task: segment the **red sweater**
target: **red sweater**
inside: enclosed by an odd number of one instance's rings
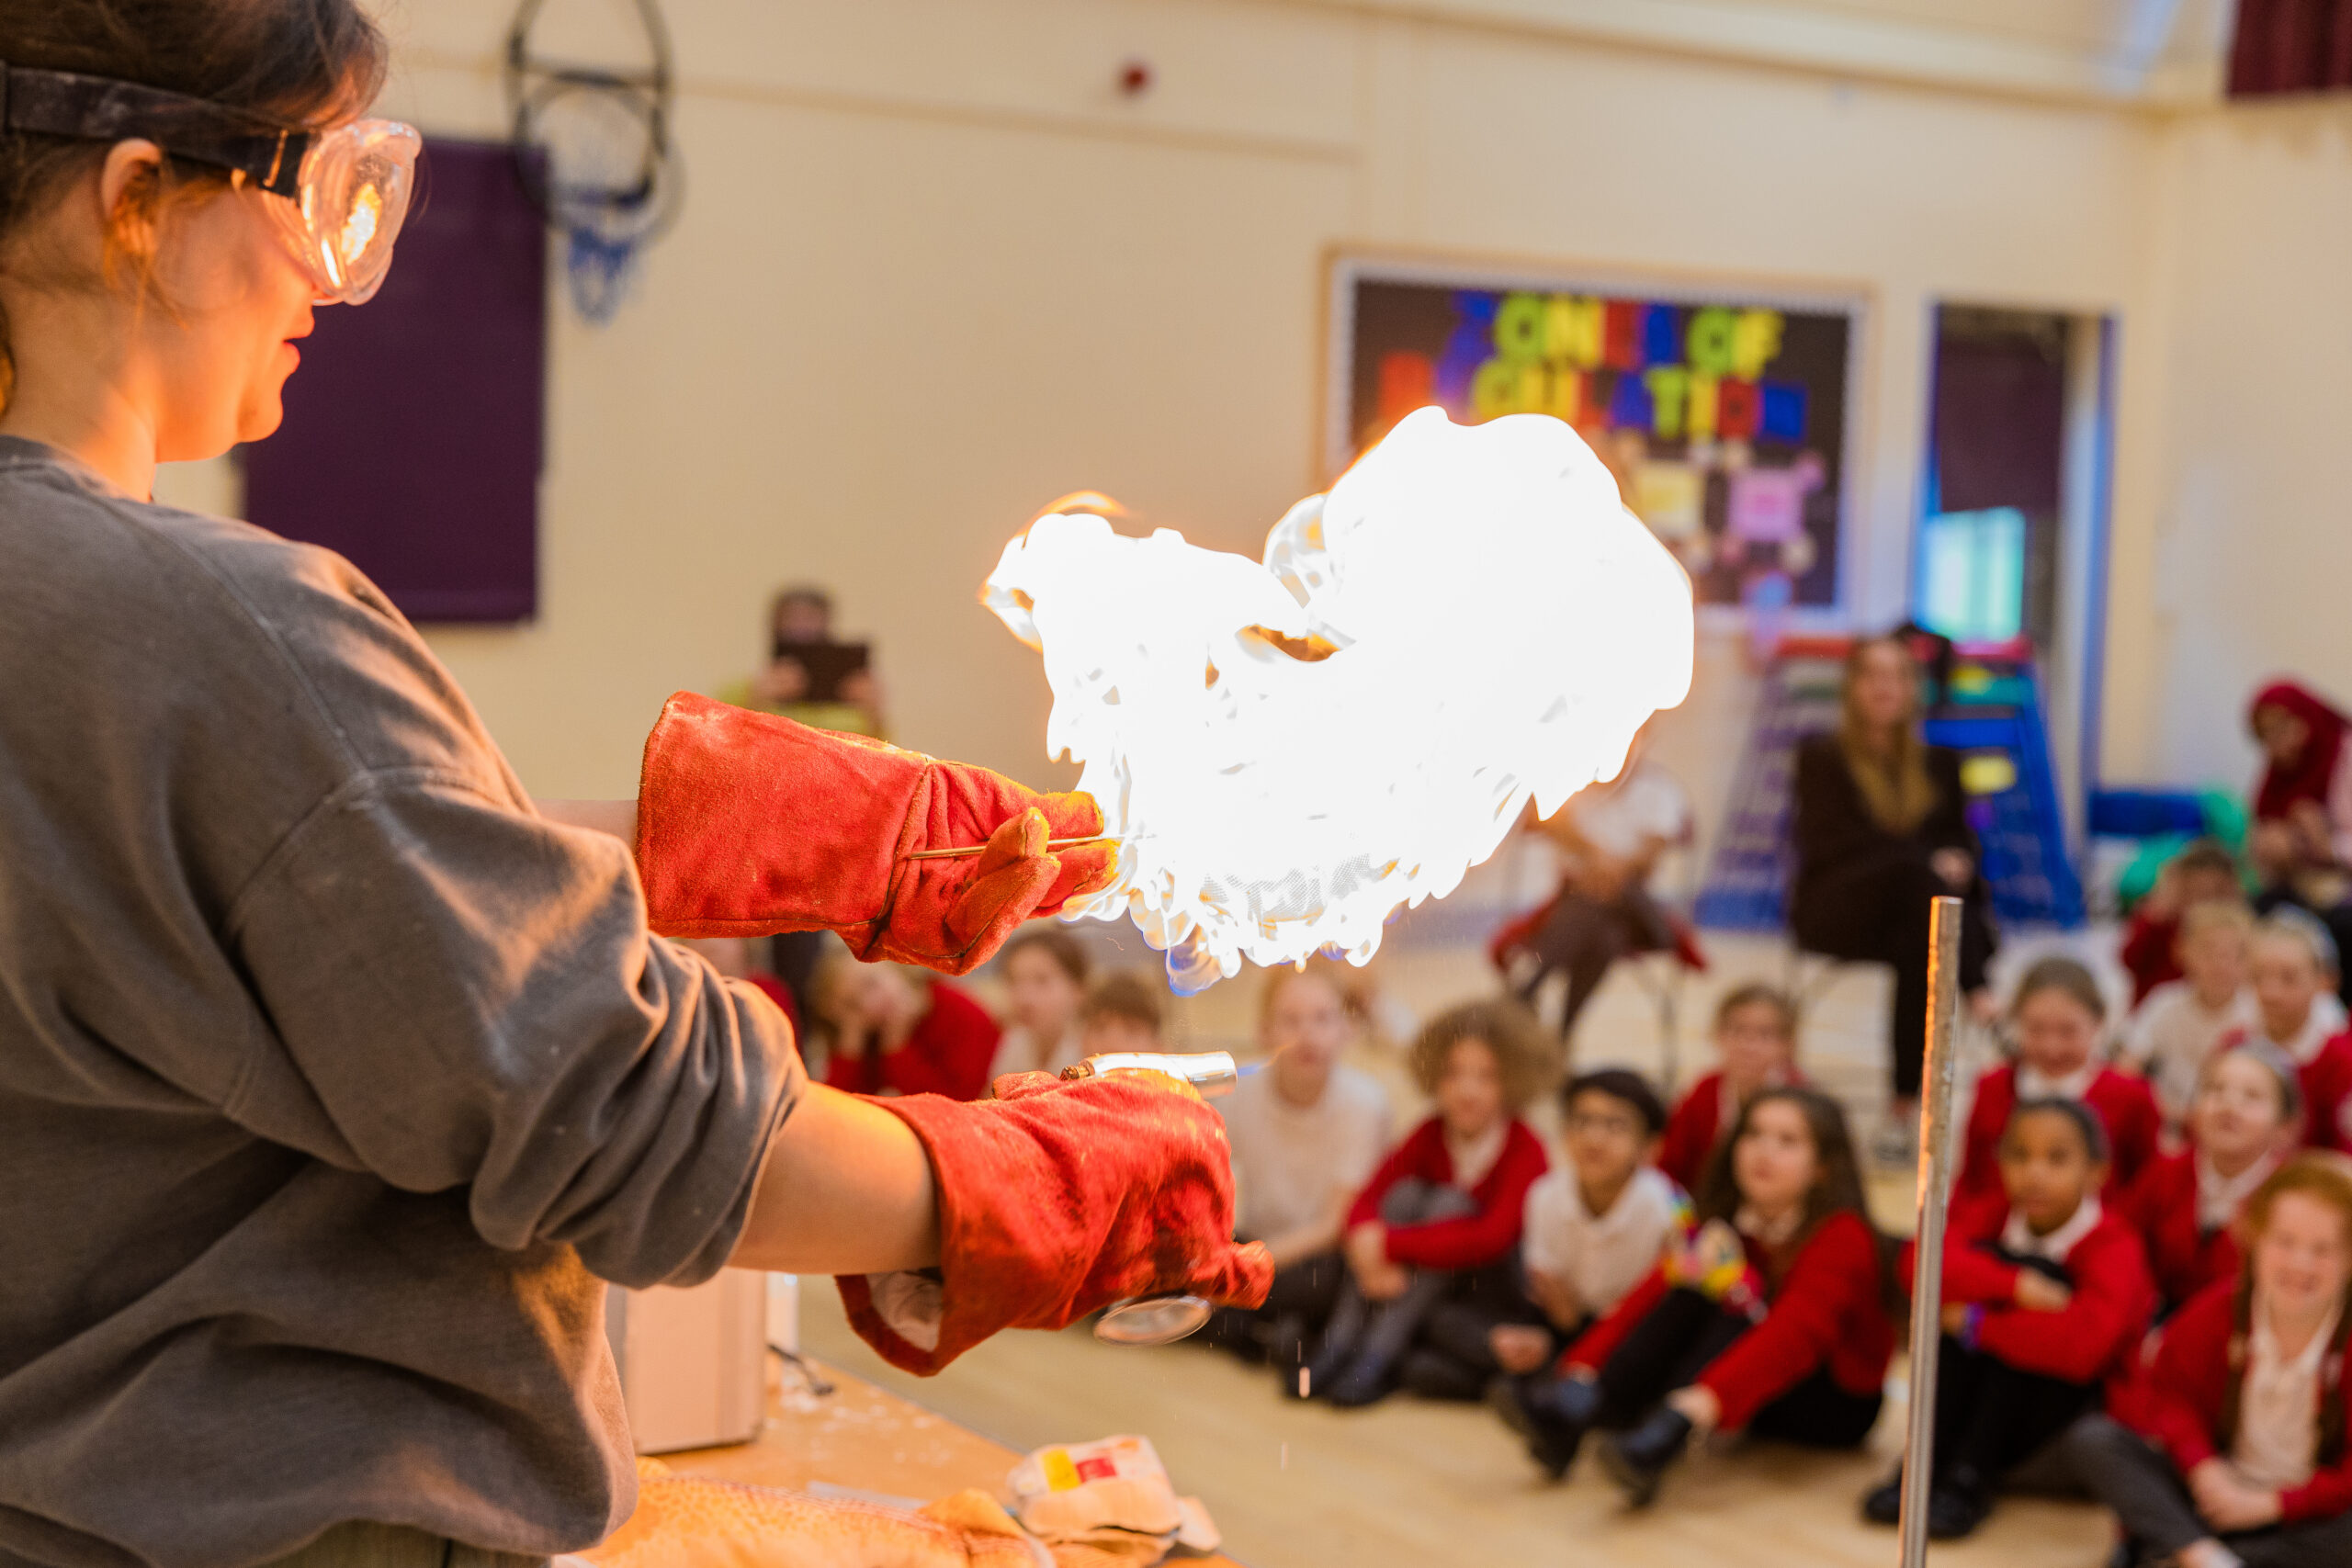
[[[2126,1373],[2154,1310],[2155,1292],[2139,1235],[2122,1214],[2104,1209],[2100,1222],[2075,1244],[2064,1261],[2074,1294],[2067,1307],[2056,1312],[2030,1311],[2014,1304],[2020,1265],[2005,1260],[1995,1250],[2010,1213],[2007,1198],[1976,1198],[1956,1202],[1948,1215],[1942,1282],[1943,1301],[1981,1308],[1969,1343],[2017,1370],[2084,1385]],[[1905,1242],[1898,1260],[1899,1278],[1912,1280],[1917,1244]]]
[[[1385,1253],[1390,1261],[1412,1267],[1447,1270],[1478,1268],[1510,1256],[1520,1239],[1527,1190],[1546,1169],[1549,1162],[1541,1143],[1524,1122],[1513,1118],[1507,1130],[1503,1149],[1489,1172],[1469,1191],[1479,1212],[1461,1218],[1385,1228]],[[1347,1217],[1347,1227],[1379,1221],[1382,1200],[1398,1181],[1411,1177],[1435,1184],[1452,1184],[1453,1164],[1445,1145],[1442,1118],[1432,1116],[1420,1124],[1387,1156],[1353,1203]]]
[[[2128,922],[2120,954],[2120,963],[2132,976],[2133,986],[2132,1007],[2137,1008],[2153,987],[2183,976],[2175,953],[2179,923],[2177,917],[2159,919],[2136,909]]]
[[[2157,1156],[2163,1116],[2147,1081],[2102,1066],[2081,1100],[2100,1117],[2109,1138],[2111,1160],[2109,1190],[2128,1193],[2143,1168]],[[2000,1196],[2004,1192],[1998,1168],[1998,1145],[2017,1102],[2015,1067],[2007,1065],[1981,1077],[1966,1133],[1962,1162],[1953,1198]]]
[[[1845,1211],[1824,1221],[1776,1273],[1770,1255],[1752,1240],[1747,1245],[1750,1259],[1769,1283],[1768,1314],[1705,1369],[1695,1381],[1717,1395],[1724,1429],[1743,1429],[1758,1412],[1826,1366],[1839,1388],[1862,1396],[1881,1390],[1895,1337],[1883,1306],[1877,1237],[1860,1215]],[[1662,1269],[1655,1270],[1607,1315],[1571,1345],[1562,1364],[1597,1371],[1671,1288]]]
[[[2331,1038],[2299,1073],[2305,1106],[2306,1142],[2312,1147],[2352,1154],[2352,1031]]]
[[[2153,1362],[2132,1387],[2127,1419],[2163,1447],[2183,1475],[2199,1462],[2222,1454],[2221,1416],[2226,1396],[2234,1327],[2235,1283],[2225,1281],[2208,1287],[2169,1321]],[[2352,1444],[2334,1463],[2319,1469],[2305,1485],[2280,1492],[2282,1520],[2289,1523],[2331,1517],[2352,1508]],[[2331,1355],[2323,1359],[2320,1399],[2344,1378],[2343,1359]]]
[[[2240,1270],[2241,1252],[2228,1225],[2208,1233],[2199,1226],[2195,1150],[2191,1148],[2161,1157],[2148,1166],[2122,1201],[2123,1213],[2143,1238],[2155,1280],[2166,1304],[2177,1307],[2216,1280],[2235,1280]]]
[[[1000,1029],[986,1010],[965,992],[936,979],[930,982],[931,1006],[899,1049],[876,1055],[834,1055],[828,1063],[825,1080],[831,1088],[859,1093],[936,1093],[965,1101],[980,1099],[988,1089],[988,1074],[1000,1037]]]
[[[1719,1069],[1698,1079],[1675,1105],[1663,1134],[1658,1168],[1689,1192],[1695,1192],[1723,1130],[1723,1074]],[[1799,1086],[1806,1082],[1803,1075],[1792,1073],[1786,1081]]]

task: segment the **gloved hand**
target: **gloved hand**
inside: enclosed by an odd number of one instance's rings
[[[936,1283],[914,1275],[842,1276],[837,1280],[853,1327],[888,1361],[917,1375],[934,1373],[972,1346],[1007,1327],[1058,1329],[1113,1301],[1178,1291],[1249,1307],[1264,1302],[1273,1269],[1262,1245],[1233,1243],[1234,1195],[1230,1155],[1221,1120],[1193,1095],[1124,1076],[1065,1082],[1034,1072],[1001,1077],[996,1100],[967,1103],[923,1094],[874,1101],[906,1122],[924,1145],[936,1176],[942,1257]]]
[[[957,976],[985,962],[1022,920],[1048,913],[1108,882],[1118,848],[1114,841],[1046,852],[1046,840],[1100,834],[1104,819],[1088,795],[1037,793],[992,773],[679,693],[670,699],[646,743],[638,803],[636,856],[654,931],[672,936],[752,935],[827,928],[841,933],[857,957],[911,963]],[[978,857],[910,861],[910,852],[986,843]]]

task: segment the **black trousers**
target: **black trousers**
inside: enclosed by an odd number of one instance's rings
[[[1424,1398],[1466,1400],[1480,1398],[1487,1383],[1503,1371],[1488,1343],[1492,1329],[1508,1324],[1544,1328],[1549,1341],[1547,1357],[1556,1357],[1574,1335],[1565,1336],[1553,1327],[1526,1291],[1523,1269],[1516,1258],[1482,1269],[1455,1274],[1447,1298],[1426,1315],[1402,1365],[1404,1386]]]
[[[1806,883],[1792,911],[1792,926],[1801,949],[1849,961],[1883,963],[1894,968],[1894,983],[1890,1010],[1892,1088],[1897,1100],[1917,1100],[1921,1086],[1928,1003],[1928,952],[1932,900],[1951,889],[1924,861],[1883,857],[1827,869]],[[1962,926],[1961,987],[1964,993],[1983,987],[1995,940],[1982,878],[1969,894]]]
[[[1337,1248],[1303,1258],[1276,1269],[1266,1301],[1258,1308],[1224,1307],[1216,1311],[1197,1339],[1255,1361],[1271,1349],[1276,1325],[1290,1318],[1301,1336],[1309,1340],[1321,1334],[1336,1305],[1348,1273],[1343,1256]]]
[[[1934,1474],[1939,1479],[1965,1474],[1981,1484],[1992,1485],[2057,1438],[2094,1405],[2099,1393],[2096,1385],[2073,1383],[2014,1368],[1947,1335],[1939,1343]]]
[[[1635,1425],[1656,1410],[1668,1393],[1691,1383],[1751,1328],[1749,1320],[1695,1291],[1680,1288],[1670,1291],[1620,1344],[1598,1374],[1602,1399],[1598,1426],[1619,1430]],[[1883,1398],[1879,1391],[1859,1395],[1839,1386],[1824,1366],[1758,1412],[1747,1429],[1753,1435],[1818,1448],[1843,1449],[1860,1445],[1876,1423]]]
[[[1673,934],[1662,913],[1644,889],[1629,886],[1616,899],[1605,902],[1571,890],[1564,893],[1527,945],[1541,965],[1520,993],[1532,1006],[1538,991],[1554,972],[1566,974],[1566,987],[1560,1024],[1561,1037],[1567,1039],[1581,1010],[1598,988],[1610,965],[1629,953],[1655,951],[1673,945]]]
[[[2136,1433],[2106,1416],[2089,1416],[2075,1424],[2066,1434],[2065,1446],[2071,1465],[2099,1501],[2117,1514],[2123,1533],[2143,1551],[2166,1557],[2214,1533],[2199,1518],[2182,1478],[2166,1455]],[[2352,1562],[2352,1511],[2333,1517],[2218,1536],[2249,1568],[2342,1568]]]

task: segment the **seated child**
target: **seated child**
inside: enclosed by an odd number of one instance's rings
[[[1956,1540],[1973,1533],[1991,1511],[1995,1488],[2098,1404],[2103,1384],[2127,1371],[2152,1314],[2155,1294],[2139,1235],[2121,1215],[2105,1209],[2098,1195],[2107,1162],[2105,1128],[2088,1107],[2073,1099],[2022,1101],[2013,1112],[1998,1153],[2005,1196],[1970,1201],[1952,1209],[1945,1238],[1932,1477],[1926,1528],[1931,1540]],[[1903,1477],[1898,1473],[1864,1497],[1864,1517],[1890,1527],[1899,1522]],[[1900,1278],[1911,1280],[1914,1250],[1907,1245],[1897,1266]]]
[[[851,1092],[889,1095],[930,1092],[967,1100],[985,1097],[1000,1031],[984,1008],[966,992],[922,969],[888,963],[864,963],[839,950],[822,963],[810,982],[811,1009],[826,1035],[829,1053],[822,1077],[831,1087]]]
[[[1079,1020],[1086,995],[1091,965],[1085,949],[1067,929],[1041,923],[1020,931],[1006,942],[1000,954],[1008,1000],[1006,1025],[989,1071],[990,1079],[1011,1073],[1035,1071],[1056,1074],[1080,1060],[1085,1054]]]
[[[1163,1003],[1165,993],[1160,985],[1129,970],[1108,974],[1088,992],[1078,1012],[1080,1057],[1114,1053],[1162,1051]]]
[[[1221,1308],[1204,1332],[1208,1340],[1250,1359],[1271,1359],[1284,1386],[1295,1389],[1308,1342],[1321,1332],[1337,1301],[1345,1269],[1340,1248],[1346,1210],[1390,1145],[1392,1119],[1386,1095],[1372,1077],[1338,1062],[1351,1032],[1343,998],[1328,968],[1271,969],[1261,995],[1258,1038],[1267,1055],[1262,1065],[1244,1075],[1231,1094],[1211,1103],[1226,1122],[1237,1186],[1237,1237],[1265,1243],[1276,1268],[1272,1288],[1261,1308]]]
[[[2087,1416],[2067,1435],[2067,1454],[2075,1473],[2118,1516],[2127,1545],[2116,1561],[2199,1568],[2335,1568],[2352,1562],[2352,1447],[2346,1444],[2346,1352],[2352,1348],[2352,1168],[2339,1156],[2307,1152],[2277,1170],[2247,1201],[2245,1216],[2249,1255],[2238,1279],[2211,1284],[2170,1321],[2151,1365],[2114,1416]]]
[[[2188,1147],[2150,1164],[2125,1201],[2125,1213],[2145,1241],[2165,1311],[2177,1309],[2214,1280],[2236,1278],[2242,1262],[2234,1227],[2245,1201],[2292,1152],[2299,1143],[2301,1092],[2293,1062],[2267,1042],[2252,1042],[2207,1058],[2188,1121]]]
[[[2017,1061],[1984,1075],[1977,1085],[1953,1198],[1999,1199],[2002,1190],[1998,1151],[2013,1110],[2028,1100],[2064,1099],[2082,1101],[2099,1116],[2107,1132],[2111,1162],[2108,1176],[2119,1193],[2126,1192],[2159,1150],[2162,1117],[2147,1081],[2117,1071],[2098,1059],[2098,1050],[2106,1016],[2105,1000],[2088,970],[2072,959],[2051,956],[2034,964],[2020,981],[2009,1011],[2016,1036]]]
[[[2177,949],[2183,976],[2156,986],[2137,1007],[2127,1031],[2123,1055],[2152,1085],[2169,1126],[2177,1127],[2187,1116],[2204,1060],[2224,1042],[2242,1036],[2255,1025],[2258,1011],[2247,977],[2248,947],[2254,928],[2253,916],[2240,901],[2213,900],[2189,906],[2178,921]]]
[[[1527,1190],[1548,1165],[1542,1144],[1519,1116],[1554,1070],[1555,1056],[1533,1014],[1515,1000],[1456,1006],[1426,1025],[1411,1052],[1414,1075],[1439,1107],[1380,1166],[1348,1212],[1345,1251],[1350,1275],[1302,1390],[1344,1408],[1370,1404],[1394,1388],[1407,1350],[1435,1307],[1451,1298],[1508,1296]]]
[[[1768,985],[1751,982],[1729,990],[1716,1009],[1713,1035],[1721,1066],[1694,1082],[1672,1110],[1658,1158],[1659,1168],[1688,1191],[1697,1187],[1723,1129],[1735,1120],[1741,1102],[1762,1089],[1804,1081],[1795,1064],[1797,1021],[1796,1008],[1783,992]]]
[[[2120,959],[2133,983],[2132,1006],[2137,1009],[2157,987],[2183,976],[2177,942],[2184,912],[2201,903],[2222,901],[2245,906],[2245,897],[2234,857],[2223,842],[2203,838],[2190,842],[2164,864],[2151,890],[2134,906],[2121,943]]]
[[[1870,1222],[1850,1136],[1838,1104],[1811,1089],[1768,1089],[1747,1101],[1711,1165],[1695,1204],[1700,1227],[1611,1312],[1574,1343],[1556,1373],[1538,1379],[1498,1380],[1489,1395],[1498,1413],[1528,1441],[1530,1455],[1555,1479],[1566,1471],[1589,1429],[1608,1429],[1602,1461],[1634,1506],[1645,1505],[1692,1435],[1718,1427],[1821,1447],[1849,1449],[1863,1442],[1879,1415],[1894,1333],[1883,1309],[1879,1239]]]
[[[2256,925],[2248,964],[2260,1014],[2254,1038],[2266,1039],[2283,1049],[2298,1065],[2305,1108],[2304,1141],[2314,1146],[2352,1149],[2352,1040],[2346,1040],[2346,1012],[2335,994],[2340,959],[2333,938],[2317,918],[2289,905],[2274,910]]]
[[[1686,1213],[1683,1198],[1671,1181],[1649,1165],[1666,1113],[1656,1093],[1639,1075],[1623,1068],[1601,1068],[1575,1077],[1560,1093],[1567,1167],[1549,1169],[1528,1189],[1520,1253],[1520,1292],[1502,1300],[1457,1299],[1433,1310],[1419,1344],[1406,1357],[1404,1384],[1424,1397],[1476,1399],[1498,1373],[1527,1374],[1549,1365],[1569,1340],[1623,1297],[1657,1265],[1666,1241],[1679,1235]]]

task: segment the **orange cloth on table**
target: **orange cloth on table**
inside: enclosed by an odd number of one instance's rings
[[[923,1376],[936,1371],[970,1347],[1007,1327],[1057,1329],[1113,1302],[1133,1296],[1183,1291],[1251,1308],[1263,1303],[1273,1271],[1262,1245],[1232,1243],[1235,1189],[1223,1121],[1186,1089],[1119,1077],[1065,1082],[1037,1073],[997,1079],[997,1099],[967,1104],[928,1094],[875,1100],[916,1133],[936,1173],[942,1260],[931,1301],[906,1275],[842,1276],[837,1280],[853,1327],[891,1364]],[[890,1308],[910,1292],[936,1315],[919,1323]]]
[[[987,1092],[989,1073],[1001,1033],[992,1016],[967,993],[941,980],[929,984],[930,1006],[901,1044],[889,1052],[854,1056],[836,1054],[828,1063],[824,1081],[831,1087],[854,1093],[939,1093],[956,1100],[978,1100]]]
[[[673,1473],[657,1461],[639,1460],[639,1506],[617,1531],[580,1557],[600,1568],[1038,1568],[1037,1551],[1001,1506],[978,1490],[957,1493],[914,1514],[852,1499],[820,1498],[780,1489]]]
[[[679,693],[668,701],[645,746],[638,804],[636,855],[652,929],[670,936],[750,935],[822,929],[838,931],[859,958],[897,960],[959,975],[985,962],[1023,919],[1057,912],[1068,900],[1107,882],[1117,846],[1107,842],[1046,852],[1046,840],[1101,834],[1104,819],[1090,795],[1041,794],[992,773]],[[910,860],[917,852],[986,844],[987,853],[949,859]]]

